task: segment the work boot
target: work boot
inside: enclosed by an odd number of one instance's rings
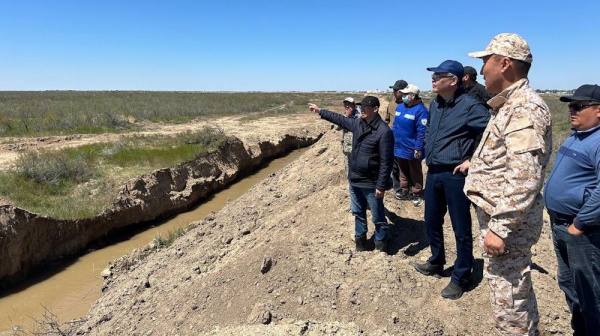
[[[419,272],[422,274],[429,276],[441,277],[441,275],[443,271],[443,266],[437,266],[433,265],[428,262],[424,262],[426,263],[414,263],[414,268]]]
[[[386,253],[387,247],[386,241],[385,240],[377,241],[377,240],[373,243],[375,243],[375,250]]]
[[[356,252],[361,252],[366,250],[366,242],[367,240],[366,235],[363,235],[359,237],[355,237],[355,242]]]
[[[452,281],[450,281],[450,282],[441,292],[441,296],[448,299],[455,300],[459,299],[462,295],[464,292],[464,286],[456,283]]]

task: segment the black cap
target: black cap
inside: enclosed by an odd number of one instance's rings
[[[447,60],[443,62],[437,67],[426,68],[429,71],[441,73],[446,73],[444,72],[450,73],[456,76],[461,80],[464,75],[463,66],[460,62],[452,60]]]
[[[464,74],[464,75],[477,76],[478,73],[477,73],[476,69],[470,66],[464,66],[463,70]]]
[[[575,100],[591,101],[595,101],[600,102],[600,86],[596,85],[588,84],[584,84],[577,89],[572,96],[564,96],[560,97],[560,101],[565,102],[569,102]]]
[[[375,106],[379,107],[380,105],[379,99],[377,97],[371,96],[365,96],[362,101],[356,104],[358,105]]]
[[[405,88],[409,85],[408,84],[406,81],[402,80],[397,80],[393,86],[390,86],[388,87],[396,90],[400,90]]]

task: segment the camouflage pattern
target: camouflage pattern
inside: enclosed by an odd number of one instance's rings
[[[344,129],[343,131],[341,144],[342,142],[342,151],[345,156],[345,166],[346,174],[348,174],[349,168],[348,163],[349,155],[352,150],[353,133],[349,131]]]
[[[521,79],[490,100],[487,104],[492,108],[490,121],[474,154],[465,183],[464,191],[468,198],[491,216],[490,229],[500,237],[507,238],[510,233],[520,227],[520,219],[524,217],[541,191],[545,169],[550,157],[552,145],[551,116],[547,104],[529,87],[527,79]]]
[[[537,242],[542,230],[542,216],[544,204],[541,195],[535,201],[527,216],[522,219],[522,225],[517,234],[512,235],[504,242],[509,252],[505,255],[494,257],[488,257],[484,254],[484,276],[488,281],[491,290],[490,297],[496,323],[495,327],[498,335],[538,335],[538,328],[539,316],[537,306],[537,301],[533,290],[530,267],[531,263],[531,247]],[[481,233],[480,245],[483,251],[483,241],[488,229],[487,225],[490,221],[490,215],[477,206],[476,213],[480,225]]]
[[[522,37],[516,34],[508,33],[503,33],[495,36],[484,51],[474,52],[468,54],[470,57],[479,58],[494,54],[511,58],[529,63],[533,63],[533,60],[529,45]]]
[[[538,311],[530,277],[531,246],[537,242],[541,233],[543,204],[540,192],[551,152],[551,115],[545,102],[529,87],[527,79],[521,79],[490,100],[488,104],[492,108],[490,121],[474,154],[465,183],[464,192],[475,205],[483,239],[489,230],[503,238],[509,253],[503,256],[484,259],[484,275],[488,280],[492,291],[491,297],[498,333],[502,335],[537,335]]]

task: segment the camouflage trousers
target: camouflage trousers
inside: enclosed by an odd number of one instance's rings
[[[505,247],[509,252],[503,256],[487,257],[484,253],[484,276],[488,281],[491,291],[490,296],[495,322],[495,327],[497,335],[539,335],[538,327],[539,317],[537,302],[533,289],[531,277],[531,246],[538,242],[543,223],[542,217],[544,204],[540,194],[531,209],[523,217],[522,225],[517,229],[511,232],[505,241]],[[483,242],[488,230],[490,215],[478,207],[475,208],[480,227],[481,233],[480,245],[483,252]]]
[[[343,152],[344,156],[343,160],[344,160],[346,176],[348,176],[349,170],[349,152]]]

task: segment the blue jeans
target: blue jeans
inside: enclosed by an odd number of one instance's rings
[[[382,241],[386,238],[388,230],[389,230],[384,207],[383,198],[376,198],[374,188],[363,188],[350,185],[349,189],[351,198],[351,207],[352,213],[355,217],[355,237],[359,237],[366,234],[368,230],[367,227],[366,211],[368,206],[370,208],[372,215],[372,221],[375,227],[375,241]]]
[[[459,173],[452,175],[452,167],[442,167],[430,166],[427,174],[424,198],[425,202],[425,218],[427,233],[432,255],[428,261],[431,265],[442,266],[446,264],[444,244],[443,226],[445,213],[449,211],[457,248],[457,256],[451,278],[454,283],[464,285],[468,283],[473,263],[473,250],[472,227],[470,208],[470,202],[463,191],[465,176]]]
[[[575,335],[579,336],[586,335],[600,335],[600,227],[591,227],[580,237],[573,236],[566,230],[573,220],[565,220],[556,214],[549,211],[552,225],[552,235],[554,247],[558,262],[558,283],[560,288],[565,294],[567,303],[572,314],[571,323]]]

